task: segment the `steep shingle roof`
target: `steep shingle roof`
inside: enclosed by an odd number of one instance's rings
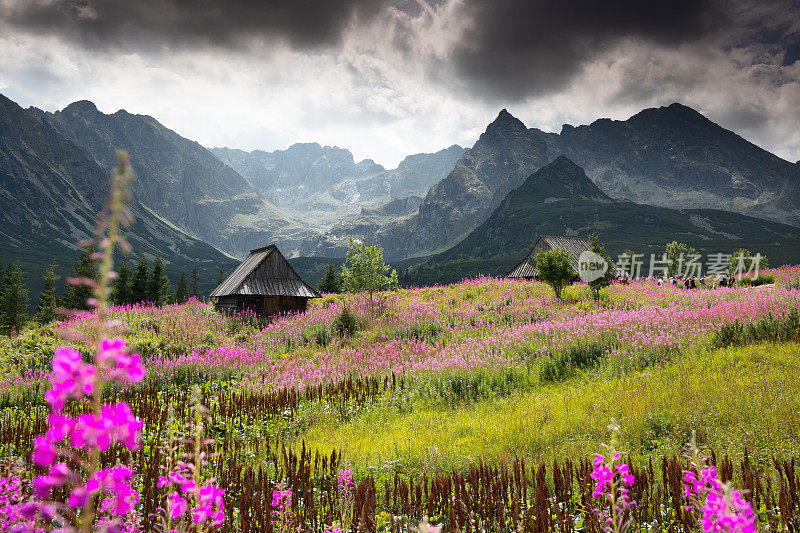
[[[293,296],[311,298],[319,298],[320,294],[302,280],[274,244],[262,248],[251,250],[250,255],[216,288],[212,292],[210,296],[215,297],[238,295]]]

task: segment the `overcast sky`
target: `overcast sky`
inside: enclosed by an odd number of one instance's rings
[[[259,2],[242,0],[133,0],[0,0],[0,92],[25,107],[34,106],[53,111],[81,98],[91,100],[106,114],[121,109],[152,116],[175,131],[204,145],[267,150],[282,149],[295,142],[315,141],[351,149],[356,159],[371,158],[390,168],[410,153],[434,151],[456,143],[469,147],[503,107],[532,127],[559,132],[563,123],[584,124],[601,117],[624,119],[644,108],[682,101],[757,144],[793,162],[800,158],[800,0],[782,2],[678,0],[647,2],[464,0],[284,0]]]

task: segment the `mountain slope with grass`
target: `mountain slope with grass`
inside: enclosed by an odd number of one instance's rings
[[[19,261],[27,275],[26,283],[32,290],[31,297],[35,302],[42,284],[41,276],[50,263],[57,263],[62,285],[81,253],[76,243],[92,236],[96,217],[103,206],[109,189],[110,171],[100,167],[80,149],[53,129],[47,121],[0,95],[0,245],[3,263]],[[181,271],[189,274],[197,266],[202,288],[206,293],[215,286],[219,268],[231,269],[235,261],[211,246],[186,234],[134,198],[131,208],[136,220],[126,233],[136,256],[143,255],[151,259],[160,251],[170,278],[176,283]]]
[[[263,197],[240,175],[199,144],[184,138],[149,116],[132,114],[122,110],[112,114],[103,114],[89,101],[78,101],[55,113],[31,109],[42,119],[78,147],[99,166],[108,172],[114,167],[114,150],[123,149],[128,152],[137,179],[132,186],[133,193],[142,205],[177,228],[232,255],[244,257],[251,248],[278,241],[288,254],[298,245],[299,240],[312,234]]]
[[[646,109],[624,121],[598,120],[590,124],[576,127],[565,125],[559,135],[539,133],[548,144],[551,156],[563,153],[582,167],[593,181],[614,198],[671,208],[714,208],[800,225],[800,203],[796,194],[800,186],[800,166],[784,160],[713,122],[694,109],[678,103],[663,107]]]
[[[800,165],[785,161],[713,122],[692,108],[676,103],[665,107],[646,109],[624,121],[601,119],[584,126],[565,125],[558,134],[527,127],[504,109],[447,176],[431,188],[416,213],[399,220],[384,221],[373,220],[366,224],[334,227],[329,233],[327,246],[303,251],[320,255],[338,255],[348,233],[362,236],[383,245],[392,260],[429,255],[451,247],[487,219],[508,193],[520,186],[529,175],[564,154],[584,169],[588,177],[604,192],[614,199],[674,209],[715,209],[800,226]]]
[[[689,244],[702,254],[729,253],[741,247],[767,255],[774,265],[800,262],[800,228],[720,210],[678,210],[614,200],[604,193],[589,179],[581,168],[562,154],[550,164],[534,173],[518,188],[509,194],[487,220],[452,248],[419,262],[408,261],[399,263],[402,282],[415,285],[437,282],[450,282],[480,273],[502,275],[526,255],[539,235],[587,236],[596,233],[613,257],[629,249],[642,254],[662,253],[667,242],[675,240]]]

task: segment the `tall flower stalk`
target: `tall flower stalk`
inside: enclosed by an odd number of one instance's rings
[[[593,463],[594,467],[591,476],[595,483],[592,497],[599,502],[594,512],[602,522],[603,530],[608,533],[621,533],[627,531],[632,524],[632,516],[626,512],[637,504],[629,499],[629,488],[634,485],[635,479],[628,464],[620,461],[625,453],[618,450],[619,446],[618,436],[621,429],[615,420],[607,427],[611,433],[611,444],[602,444],[608,451],[608,457],[601,454],[596,454]]]
[[[686,510],[699,518],[702,529],[705,533],[756,533],[755,516],[751,504],[744,499],[740,491],[736,490],[730,483],[724,483],[719,479],[714,465],[709,465],[708,456],[696,443],[695,434],[687,445],[686,456],[692,468],[684,472],[685,497],[689,503]]]
[[[180,531],[194,531],[198,533],[215,530],[223,525],[225,520],[224,503],[224,490],[217,485],[215,478],[204,479],[203,470],[208,464],[208,456],[204,448],[215,441],[205,438],[204,423],[206,408],[202,405],[199,387],[194,386],[192,400],[194,419],[185,429],[187,437],[182,440],[184,445],[191,450],[180,454],[181,444],[180,439],[175,439],[171,427],[174,414],[170,408],[167,429],[168,433],[166,446],[164,450],[166,457],[166,475],[160,476],[157,484],[159,488],[167,487],[169,491],[166,508],[162,510],[162,530],[172,533]],[[174,460],[179,453],[182,459]]]
[[[113,270],[113,252],[116,245],[126,250],[130,248],[120,233],[120,226],[131,224],[132,217],[127,205],[132,172],[126,154],[118,151],[118,167],[112,179],[111,190],[106,207],[100,215],[93,240],[85,245],[98,245],[101,251],[93,254],[93,260],[100,260],[98,282],[88,278],[68,279],[71,284],[89,286],[95,296],[86,302],[95,309],[90,327],[81,334],[71,336],[72,340],[80,340],[94,347],[92,363],[84,362],[80,353],[73,348],[61,346],[57,349],[52,361],[51,387],[44,396],[50,406],[49,427],[45,434],[36,437],[31,458],[36,466],[47,469],[47,473],[36,477],[33,482],[36,503],[29,510],[38,520],[57,523],[62,531],[79,531],[118,530],[131,510],[135,498],[131,484],[134,470],[124,465],[100,469],[100,455],[116,443],[132,451],[138,449],[142,422],[136,418],[126,403],[102,404],[103,388],[107,382],[134,383],[144,379],[144,371],[139,354],[129,352],[122,338],[109,338],[114,327],[107,319],[106,311],[115,274]],[[64,410],[70,401],[88,406],[88,412],[73,416]],[[66,502],[52,500],[53,489],[66,488],[69,494]],[[98,517],[98,499],[101,495],[106,498],[100,510],[112,516]]]
[[[271,505],[273,509],[271,514],[273,518],[272,523],[275,527],[273,528],[280,533],[288,533],[292,530],[293,524],[294,513],[292,509],[291,494],[291,488],[287,488],[285,484],[281,483],[273,490],[273,498]]]
[[[337,475],[338,510],[342,532],[349,532],[353,518],[353,509],[355,501],[355,487],[353,479],[353,473],[352,468],[340,470]]]

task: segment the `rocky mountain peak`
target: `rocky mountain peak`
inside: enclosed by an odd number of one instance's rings
[[[487,126],[486,133],[511,131],[518,130],[526,131],[527,129],[523,122],[512,115],[504,108],[500,112],[494,121]]]
[[[581,174],[585,173],[581,168],[565,155],[561,154],[547,166],[553,169],[558,169],[567,171],[572,172],[577,172]]]
[[[610,200],[610,198],[589,179],[584,170],[562,153],[553,161],[532,174],[514,194],[525,196],[530,200],[537,199],[547,202],[568,199],[579,199]]]
[[[630,118],[628,122],[633,123],[654,123],[662,125],[676,125],[689,123],[706,126],[714,126],[719,127],[699,112],[688,106],[676,102],[669,105],[656,108],[649,108],[642,111]]]
[[[90,101],[86,100],[80,100],[70,104],[62,110],[62,113],[78,115],[81,115],[89,113],[95,114],[99,113],[99,111],[94,103]]]

